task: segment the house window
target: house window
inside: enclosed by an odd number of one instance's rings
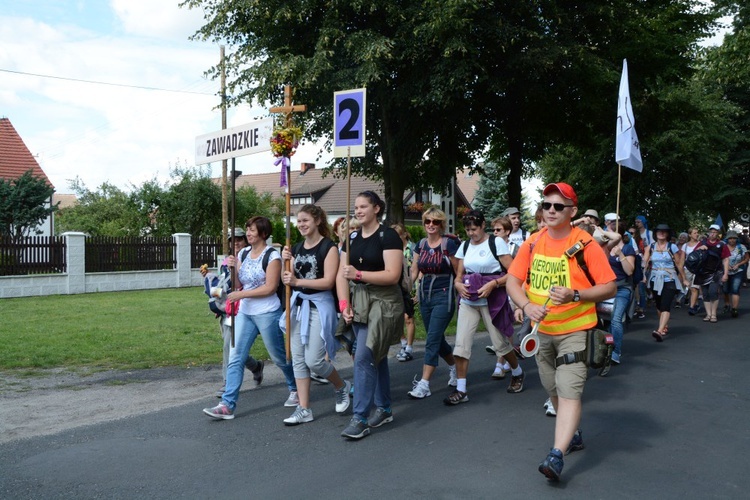
[[[291,199],[291,204],[293,205],[297,205],[312,204],[313,200],[312,196],[308,195],[304,196],[293,196]]]

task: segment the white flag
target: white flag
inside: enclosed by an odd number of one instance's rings
[[[643,167],[639,143],[635,128],[635,121],[629,92],[627,60],[623,59],[623,68],[619,91],[617,116],[616,135],[616,162],[621,165],[632,169],[641,172]]]

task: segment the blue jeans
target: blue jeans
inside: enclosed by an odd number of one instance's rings
[[[645,310],[647,302],[647,291],[646,284],[642,281],[638,283],[638,290],[639,294],[637,306],[641,311]]]
[[[449,299],[449,294],[453,292],[446,288],[442,289],[433,289],[431,294],[420,294],[420,309],[424,324],[427,329],[424,360],[425,365],[436,367],[438,366],[439,356],[444,358],[452,353],[452,349],[445,339],[445,331],[453,316],[455,308],[455,300],[451,300],[451,308],[448,307]]]
[[[352,323],[353,329],[356,336],[357,348],[354,361],[354,381],[353,414],[361,419],[368,419],[374,403],[378,407],[387,408],[391,407],[390,378],[387,355],[375,367],[373,352],[366,346],[368,329],[366,324],[358,323]]]
[[[283,334],[279,327],[279,319],[283,311],[279,309],[268,313],[257,315],[247,315],[239,312],[235,319],[235,347],[230,349],[229,362],[227,368],[226,385],[222,400],[231,410],[235,409],[244,374],[245,364],[251,348],[259,333],[272,360],[282,371],[286,379],[289,391],[297,391],[291,362],[286,362],[286,354]]]
[[[614,353],[621,355],[622,342],[624,333],[624,326],[625,318],[630,302],[632,291],[628,286],[618,286],[615,298],[610,325],[610,333],[612,333],[614,341]]]
[[[739,295],[743,276],[745,272],[740,272],[728,275],[728,280],[723,285],[723,290],[724,294],[731,295]]]

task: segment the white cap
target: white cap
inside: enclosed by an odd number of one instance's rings
[[[719,231],[722,229],[716,224],[712,224],[709,228],[709,230],[715,230]]]
[[[605,222],[608,221],[613,221],[618,220],[618,217],[616,213],[607,213],[604,218]]]

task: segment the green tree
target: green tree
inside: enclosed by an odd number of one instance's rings
[[[106,182],[94,191],[88,189],[80,178],[76,178],[70,182],[69,188],[76,194],[78,204],[61,210],[56,220],[56,232],[77,231],[94,236],[138,236],[142,234],[143,227],[139,218],[137,208],[128,194],[119,188]]]
[[[0,179],[0,235],[8,236],[15,240],[28,236],[35,230],[37,234],[41,233],[36,228],[48,217],[57,210],[59,203],[51,206],[51,199],[54,189],[43,178],[34,176],[32,170],[28,170],[17,179]]]
[[[197,32],[196,38],[217,40],[231,45],[226,64],[232,104],[252,101],[280,103],[283,83],[293,82],[296,88],[295,102],[308,104],[309,113],[304,117],[307,136],[311,138],[329,137],[332,126],[332,93],[341,89],[367,87],[367,157],[353,161],[353,172],[384,181],[387,210],[392,220],[403,221],[403,195],[407,188],[437,187],[442,190],[458,168],[471,166],[473,159],[487,142],[488,135],[477,118],[468,86],[483,70],[476,43],[495,21],[494,2],[446,0],[409,1],[377,0],[344,2],[269,0],[261,3],[236,0],[186,0],[181,5],[204,10],[207,24]],[[208,72],[215,77],[219,70],[218,65]]]
[[[170,171],[171,181],[169,185],[160,196],[156,210],[156,222],[153,229],[155,235],[167,236],[176,233],[188,233],[194,236],[203,235],[220,234],[222,226],[221,221],[221,188],[210,179],[210,167],[197,167],[189,168],[178,165]]]
[[[273,221],[281,222],[285,216],[285,198],[278,196],[275,197],[269,192],[258,193],[257,189],[253,186],[244,186],[237,189],[235,194],[236,202],[236,225],[242,227],[249,218],[255,216],[263,216],[267,217]]]
[[[479,186],[472,204],[474,208],[483,212],[487,220],[491,221],[509,206],[507,202],[507,174],[494,162],[488,162],[483,165]]]

